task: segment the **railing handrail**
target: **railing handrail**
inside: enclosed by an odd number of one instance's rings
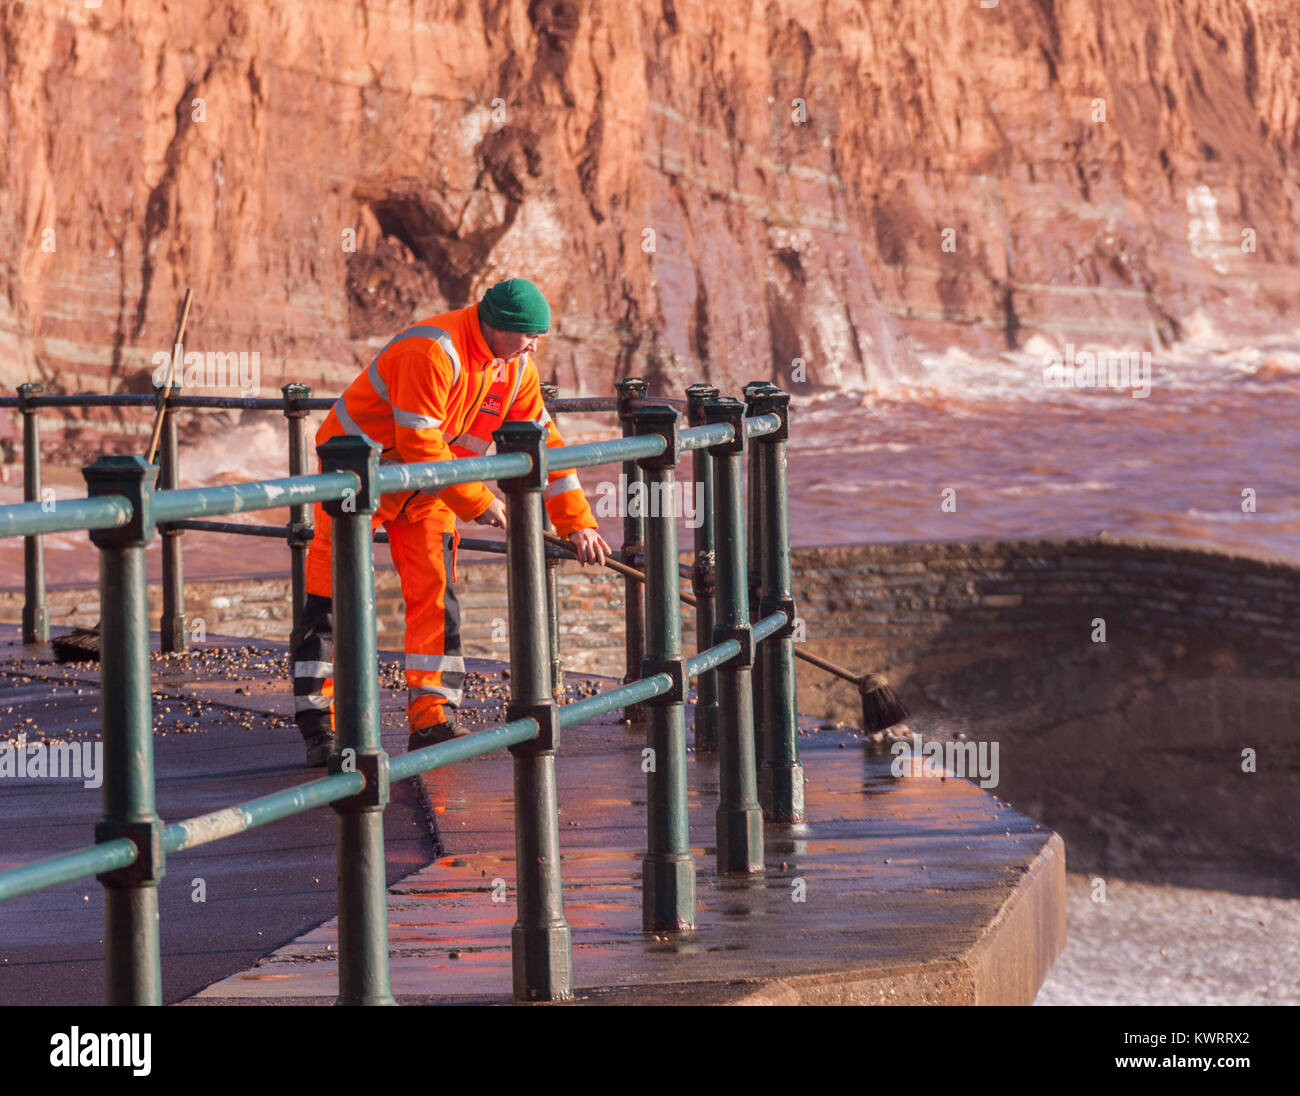
[[[342,499],[360,487],[356,475],[346,472],[322,472],[308,475],[249,481],[233,484],[155,491],[152,495],[152,517],[158,524]],[[37,502],[0,505],[0,537],[120,527],[132,520],[132,502],[122,496],[100,495],[57,500],[52,511]],[[418,489],[439,488],[455,484],[528,475],[533,466],[528,455],[516,453],[416,463],[381,465],[377,478],[380,495]],[[623,460],[660,456],[667,445],[661,437],[651,435],[560,447],[547,452],[557,466],[580,468]],[[730,424],[718,423],[680,431],[680,447],[684,450],[704,449],[732,440],[735,431]],[[780,420],[774,414],[747,419],[743,428],[748,439],[779,430]]]
[[[131,501],[121,496],[99,496],[65,500],[51,510],[42,502],[25,502],[0,506],[0,537],[41,535],[49,533],[117,528],[126,525],[132,519],[133,509]]]

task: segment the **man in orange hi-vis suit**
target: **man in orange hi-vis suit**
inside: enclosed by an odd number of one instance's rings
[[[381,462],[415,463],[485,454],[492,443],[492,432],[505,420],[532,420],[546,429],[548,449],[565,444],[543,404],[538,373],[531,356],[550,323],[550,306],[534,284],[521,278],[495,284],[478,304],[422,320],[396,335],[335,403],[315,438],[318,445],[339,434],[365,435],[383,447]],[[453,715],[462,698],[465,673],[459,634],[459,608],[451,581],[455,578],[456,519],[505,528],[505,506],[483,483],[474,482],[440,489],[384,496],[372,524],[385,526],[406,606],[405,673],[408,689],[409,749],[416,749],[464,734]],[[324,765],[333,744],[333,640],[330,520],[318,504],[306,570],[306,605],[291,642],[296,721],[306,743],[308,766]],[[610,548],[596,530],[597,526],[574,470],[552,470],[542,497],[558,534],[570,538],[582,563],[602,564]]]

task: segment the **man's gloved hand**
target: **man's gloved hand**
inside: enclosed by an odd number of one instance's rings
[[[492,502],[487,509],[473,520],[476,524],[498,527],[502,529],[506,528],[506,511],[504,503],[499,499],[494,497]]]
[[[577,560],[584,565],[591,563],[603,565],[607,555],[612,555],[612,550],[610,546],[600,535],[596,529],[587,528],[575,531],[568,537],[577,550]]]

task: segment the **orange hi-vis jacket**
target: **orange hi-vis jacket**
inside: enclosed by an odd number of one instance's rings
[[[538,371],[528,354],[506,361],[494,358],[483,337],[475,304],[465,308],[425,319],[397,334],[336,401],[316,436],[317,445],[339,434],[365,435],[383,447],[381,462],[415,463],[485,454],[492,445],[492,433],[504,421],[531,420],[545,428],[547,449],[563,446],[563,439],[543,404]],[[408,521],[432,521],[439,532],[455,532],[455,518],[468,522],[485,512],[494,497],[482,481],[449,486],[435,492],[413,492],[400,509]],[[580,529],[598,527],[574,470],[551,470],[542,497],[558,534],[566,537]]]

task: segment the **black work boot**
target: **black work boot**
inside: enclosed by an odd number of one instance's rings
[[[451,719],[432,725],[428,727],[410,731],[408,738],[408,752],[455,739],[467,735],[468,731],[460,727],[453,716]]]
[[[312,735],[305,737],[306,755],[306,766],[312,768],[323,767],[327,764],[327,760],[334,747],[334,737],[331,731],[327,729]]]

